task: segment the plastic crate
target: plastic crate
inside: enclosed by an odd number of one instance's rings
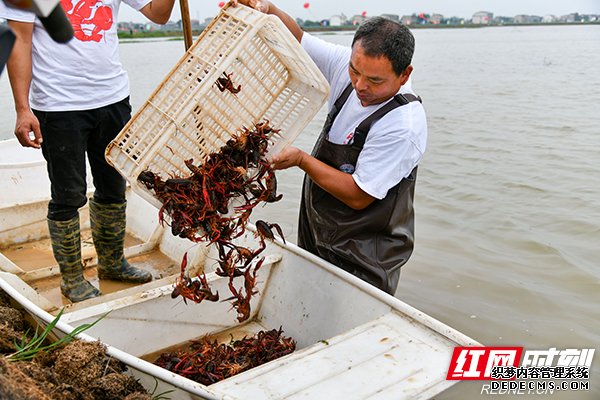
[[[225,6],[145,103],[107,148],[106,158],[129,182],[134,191],[157,207],[162,203],[136,179],[143,170],[150,170],[166,178],[173,175],[188,176],[190,172],[183,160],[192,159],[197,164],[205,160],[208,155],[215,152],[243,126],[250,128],[256,123],[267,119],[273,128],[281,131],[270,139],[269,154],[273,155],[295,140],[324,104],[329,94],[329,85],[314,63],[278,17],[264,14],[242,5],[235,7]],[[214,83],[224,72],[230,74],[235,86],[241,85],[241,90],[235,95],[226,90],[222,93]]]

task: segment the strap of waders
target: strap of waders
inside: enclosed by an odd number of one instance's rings
[[[421,97],[410,94],[396,94],[393,99],[377,110],[359,124],[354,133],[352,147],[356,149],[362,149],[369,131],[373,123],[394,109],[414,101],[422,102]]]

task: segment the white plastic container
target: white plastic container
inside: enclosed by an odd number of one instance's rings
[[[272,136],[268,154],[274,155],[296,138],[320,109],[328,97],[329,85],[314,63],[289,31],[277,17],[264,14],[250,8],[240,5],[236,7],[226,6],[204,31],[198,39],[107,149],[106,154],[107,160],[126,177],[134,191],[157,207],[162,205],[136,178],[142,171],[149,170],[166,178],[172,175],[187,176],[190,172],[183,162],[192,158],[195,164],[202,163],[210,153],[215,152],[243,126],[250,128],[256,123],[268,120],[271,127],[281,130],[279,134]],[[229,74],[235,86],[241,85],[241,90],[236,94],[219,90],[215,83],[224,73]]]

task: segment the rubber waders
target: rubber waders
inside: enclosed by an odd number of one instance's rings
[[[152,280],[152,276],[150,272],[131,266],[125,258],[123,253],[125,236],[126,220],[126,203],[102,204],[90,199],[89,206],[92,235],[98,258],[98,275],[100,279],[105,279],[136,283],[144,283]]]
[[[72,302],[78,302],[101,295],[101,292],[97,289],[83,277],[83,266],[81,256],[81,249],[80,226],[79,215],[68,221],[55,221],[48,219],[48,224],[53,252],[60,269],[61,275],[61,293]]]

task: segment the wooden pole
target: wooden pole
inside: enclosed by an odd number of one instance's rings
[[[192,33],[189,8],[188,0],[179,0],[181,15],[185,49],[187,51],[191,47],[192,43]]]

